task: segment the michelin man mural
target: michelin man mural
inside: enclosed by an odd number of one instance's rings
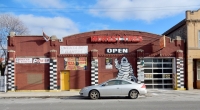
[[[137,82],[137,78],[134,76],[132,67],[128,61],[129,60],[125,57],[124,56],[121,60],[121,64],[119,64],[117,59],[115,59],[115,66],[119,71],[118,72],[117,79],[123,79],[130,80],[136,82]]]

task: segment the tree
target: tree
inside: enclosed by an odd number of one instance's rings
[[[9,14],[0,14],[0,58],[4,58],[5,63],[4,65],[2,61],[0,61],[0,66],[1,74],[4,69],[8,59],[7,58],[7,36],[8,36],[10,32],[15,32],[16,35],[22,35],[27,34],[29,33],[28,29],[19,18],[13,15]]]

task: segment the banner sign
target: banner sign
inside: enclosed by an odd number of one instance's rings
[[[91,36],[91,42],[115,42],[119,41],[130,42],[137,42],[135,43],[139,42],[143,41],[143,40],[142,36]]]
[[[15,62],[18,63],[32,63],[32,58],[15,58]]]
[[[33,58],[33,63],[50,63],[50,58]]]
[[[88,46],[60,46],[60,54],[88,54]]]
[[[50,63],[50,58],[15,58],[15,63]]]
[[[86,70],[87,64],[87,57],[66,57],[68,58],[64,58],[65,62],[65,70]]]
[[[128,49],[129,48],[106,48],[106,54],[127,54],[129,52]]]

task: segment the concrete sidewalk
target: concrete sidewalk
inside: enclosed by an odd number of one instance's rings
[[[11,91],[7,91],[9,92],[0,92],[0,98],[54,98],[67,97],[71,96],[78,97],[79,95],[79,91],[48,91],[50,92],[44,91],[15,91],[17,92]]]
[[[59,91],[48,91],[50,92],[44,91],[20,91],[12,92],[14,91],[4,92],[0,92],[0,98],[53,98],[70,97],[77,97],[81,96],[79,94],[79,90],[65,91],[61,91],[57,90]],[[172,97],[177,96],[192,96],[199,97],[200,99],[200,90],[162,90],[152,89],[148,89],[147,88],[148,92],[146,96],[147,97],[156,97],[161,96],[159,97],[166,96]]]

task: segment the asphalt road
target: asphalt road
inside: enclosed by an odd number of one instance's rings
[[[43,98],[45,99],[39,98],[28,98],[16,99],[14,98],[0,99],[0,110],[148,110],[199,110],[200,108],[200,99],[191,100],[193,99],[191,99],[187,100],[179,98],[175,98],[159,97],[140,97],[137,99],[117,98],[104,98],[97,100],[91,100],[86,98],[76,97],[65,97],[61,98]]]

